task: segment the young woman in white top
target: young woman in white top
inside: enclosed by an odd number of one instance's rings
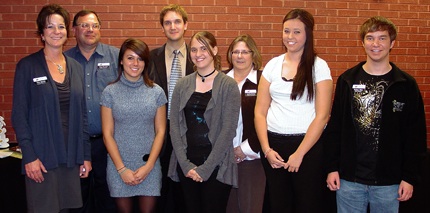
[[[287,50],[284,54],[271,59],[265,67],[259,84],[255,114],[255,126],[262,150],[262,162],[265,170],[269,195],[270,211],[275,212],[322,212],[323,204],[323,195],[325,188],[324,175],[322,161],[322,144],[318,141],[329,118],[332,93],[332,80],[327,63],[315,54],[313,37],[314,19],[310,13],[301,9],[294,9],[285,16],[283,22],[283,42]]]

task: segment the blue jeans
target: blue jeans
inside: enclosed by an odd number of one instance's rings
[[[359,184],[361,183],[352,182],[341,179],[340,182],[340,189],[336,193],[337,205],[338,213],[366,213],[368,204],[370,204],[370,213],[397,213],[399,209],[398,192],[399,185],[378,186]]]

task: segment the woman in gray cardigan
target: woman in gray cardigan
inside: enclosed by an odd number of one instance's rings
[[[215,38],[210,32],[197,32],[192,38],[190,44],[190,55],[195,66],[196,72],[180,79],[176,85],[172,97],[170,121],[170,132],[174,151],[172,155],[169,170],[169,177],[181,183],[188,212],[225,212],[229,194],[232,186],[237,186],[237,166],[235,162],[232,144],[239,114],[240,104],[240,93],[235,81],[221,72],[221,65]]]

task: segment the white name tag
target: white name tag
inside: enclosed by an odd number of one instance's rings
[[[352,87],[355,92],[359,92],[363,91],[366,87],[366,85],[362,84],[354,84]]]
[[[46,76],[42,76],[42,77],[33,78],[33,82],[37,84],[38,85],[45,84],[47,80],[47,77]]]
[[[98,63],[98,68],[101,69],[105,69],[110,67],[110,63]]]
[[[248,89],[250,90],[245,90],[245,96],[256,96],[257,94],[257,93],[256,89]]]

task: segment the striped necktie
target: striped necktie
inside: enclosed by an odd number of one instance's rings
[[[175,50],[173,51],[174,57],[172,63],[171,71],[170,76],[169,86],[168,101],[168,119],[170,119],[170,115],[171,101],[172,94],[177,81],[178,81],[178,79],[182,77],[182,71],[180,62],[178,56],[179,53],[180,55],[180,51],[179,50]]]

